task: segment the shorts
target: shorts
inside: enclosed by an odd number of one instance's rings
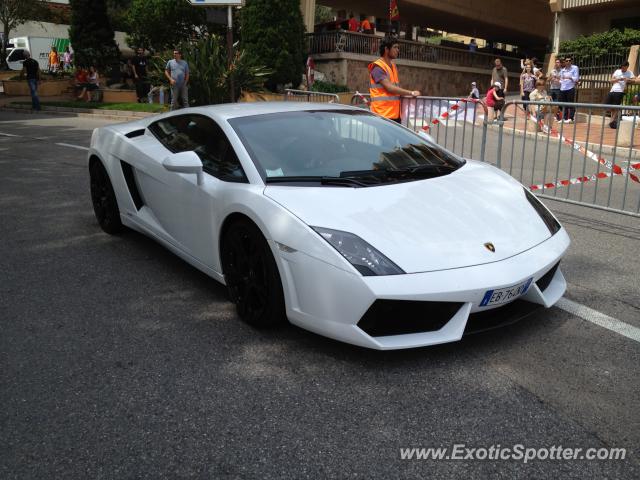
[[[622,92],[609,92],[606,98],[605,103],[605,104],[612,105],[619,105],[621,104],[624,97],[624,93]]]

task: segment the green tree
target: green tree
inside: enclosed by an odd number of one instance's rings
[[[126,21],[129,28],[129,35],[126,42],[133,46],[140,46],[155,51],[160,51],[173,48],[187,39],[196,37],[207,31],[206,13],[203,8],[191,6],[186,0],[133,0],[126,16]]]
[[[15,28],[36,16],[39,10],[43,8],[47,8],[46,2],[39,0],[0,0],[0,23],[2,26],[4,34],[4,41],[2,42],[0,56],[0,65],[4,64],[6,57],[6,52],[7,46],[11,33]]]
[[[288,83],[292,83],[295,88],[300,84],[306,56],[304,41],[305,28],[302,19],[299,0],[247,0],[246,5],[242,10],[241,43],[246,50],[248,54],[263,61],[268,68],[274,71],[265,84],[270,90],[274,91]]]
[[[107,9],[105,0],[70,0],[72,14],[69,32],[69,37],[74,50],[76,64],[88,66],[94,65],[103,71],[118,61],[120,53],[114,39],[114,31],[107,16]]]

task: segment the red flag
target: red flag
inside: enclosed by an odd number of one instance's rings
[[[394,21],[396,21],[400,19],[399,11],[398,7],[397,0],[390,0],[389,13],[389,20]]]

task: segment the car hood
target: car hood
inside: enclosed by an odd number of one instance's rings
[[[538,214],[526,199],[522,185],[503,172],[487,164],[469,161],[465,166],[446,176],[397,184],[363,188],[325,187],[306,187],[270,185],[265,188],[265,195],[277,202],[310,226],[317,226],[353,233],[369,243],[408,273],[413,273],[449,269],[499,261],[527,250],[549,238],[551,234]],[[485,243],[494,244],[495,252],[486,247]]]

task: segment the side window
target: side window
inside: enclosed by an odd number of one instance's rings
[[[211,119],[202,115],[180,115],[157,121],[148,128],[158,140],[169,150],[174,153],[191,150],[198,154],[203,164],[204,171],[224,181],[239,182],[247,182],[247,178],[231,145],[221,128]]]
[[[8,59],[7,57],[7,61],[15,62],[17,61],[24,60],[25,58],[23,49],[14,49],[10,54]]]

